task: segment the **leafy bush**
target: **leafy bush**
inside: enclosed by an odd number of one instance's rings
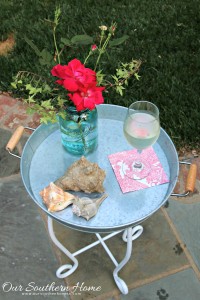
[[[142,59],[142,65],[140,73],[141,77],[140,81],[131,81],[123,97],[114,95],[110,92],[105,102],[127,106],[135,99],[140,100],[145,99],[154,103],[160,108],[161,125],[170,135],[177,147],[187,144],[197,148],[200,144],[200,120],[199,116],[200,106],[199,96],[200,74],[199,20],[200,2],[193,0],[170,0],[164,1],[154,0],[150,1],[146,0],[103,0],[99,1],[87,0],[82,1],[76,0],[61,0],[56,2],[52,0],[44,1],[35,0],[25,1],[2,0],[0,12],[1,22],[0,32],[2,40],[7,38],[10,32],[14,32],[16,40],[15,50],[5,57],[0,57],[0,90],[10,90],[9,84],[12,80],[12,76],[19,70],[26,70],[38,73],[42,69],[32,49],[25,41],[25,36],[36,44],[41,52],[45,43],[47,49],[53,49],[52,34],[45,19],[53,19],[56,3],[60,4],[62,12],[62,25],[58,30],[57,34],[70,39],[77,34],[85,34],[92,35],[95,28],[103,24],[111,24],[114,19],[118,22],[118,35],[129,35],[122,53],[117,51],[114,55],[110,55],[110,66],[117,61],[130,61],[134,57]],[[68,61],[75,57],[70,48],[65,53],[65,60]],[[82,53],[80,47],[79,59],[83,60]],[[108,68],[107,72],[112,73],[112,66]]]

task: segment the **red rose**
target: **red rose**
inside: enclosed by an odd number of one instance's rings
[[[63,66],[59,64],[55,66],[54,66],[51,71],[51,73],[52,75],[63,79],[66,78],[66,67],[68,66]]]
[[[61,78],[55,82],[61,85],[70,92],[68,95],[76,107],[77,111],[80,111],[87,108],[91,110],[94,109],[96,104],[100,104],[104,102],[103,95],[102,97],[102,92],[106,87],[97,87],[96,75],[95,71],[85,67],[78,59],[74,59],[67,64],[63,66],[59,64],[52,68],[51,75]],[[92,45],[95,46],[97,45]]]
[[[96,73],[92,70],[88,68],[84,68],[86,67],[79,61],[80,60],[74,59],[68,63],[69,64],[64,66],[58,65],[57,65],[51,70],[51,74],[54,76],[61,78],[61,80],[57,80],[57,83],[64,86],[64,88],[71,92],[75,92],[76,91],[80,88],[90,86],[88,85],[92,84],[96,85]]]
[[[102,91],[106,88],[104,87],[100,87],[92,86],[91,84],[91,86],[87,88],[83,88],[80,90],[72,94],[69,94],[69,97],[73,102],[76,107],[77,111],[80,111],[87,108],[91,110],[94,109],[97,104],[102,104],[104,101],[104,99],[102,95]]]

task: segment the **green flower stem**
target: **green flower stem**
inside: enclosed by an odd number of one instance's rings
[[[60,63],[60,52],[59,54],[56,38],[56,29],[59,23],[59,18],[61,14],[61,10],[59,6],[57,7],[56,8],[54,18],[53,33],[54,44],[55,46],[56,52],[56,56],[58,59],[59,65]]]
[[[101,48],[101,43],[102,45],[103,38],[105,34],[104,35],[104,30],[102,30],[100,38],[100,41],[99,48]]]
[[[109,33],[108,36],[105,41],[102,47],[99,51],[99,55],[96,62],[95,69],[94,69],[96,72],[96,69],[100,60],[102,54],[104,53],[107,46],[112,35],[113,34]]]
[[[56,36],[55,34],[56,30],[56,25],[53,30],[54,46],[55,44],[56,53],[56,57],[58,58],[58,62],[60,65],[60,57],[57,45]]]
[[[82,124],[80,120],[78,123],[77,122],[80,131],[81,137],[83,144],[84,148],[84,152],[86,152],[87,146],[86,147],[86,142],[84,136],[84,134],[82,128]]]
[[[91,55],[92,53],[92,51],[90,51],[84,62],[84,66]]]

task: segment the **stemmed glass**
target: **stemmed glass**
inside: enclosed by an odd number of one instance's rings
[[[156,105],[150,102],[146,101],[138,101],[131,104],[128,109],[123,128],[125,137],[130,145],[137,149],[137,152],[133,159],[130,155],[123,160],[122,168],[124,175],[132,179],[139,180],[144,178],[148,176],[151,170],[151,166],[148,161],[148,157],[144,157],[144,155],[141,155],[143,149],[145,149],[149,147],[155,143],[159,136],[160,132],[159,111]]]

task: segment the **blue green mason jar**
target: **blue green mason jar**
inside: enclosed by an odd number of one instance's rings
[[[92,152],[96,149],[98,141],[98,118],[97,109],[90,110],[88,109],[78,112],[75,107],[69,106],[66,111],[66,118],[64,119],[59,116],[59,122],[61,134],[61,138],[62,144],[67,151],[72,154],[77,155],[85,155]]]

